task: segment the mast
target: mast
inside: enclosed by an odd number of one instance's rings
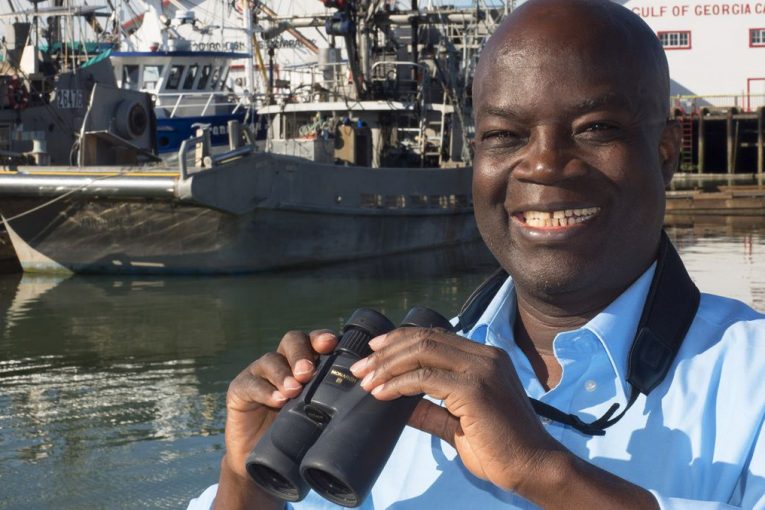
[[[246,52],[248,56],[245,62],[246,86],[251,102],[253,101],[254,93],[254,84],[255,82],[253,64],[253,55],[254,51],[253,44],[253,37],[254,33],[253,22],[253,17],[250,0],[244,0],[243,7],[244,26],[246,37]],[[220,25],[223,26],[223,19]]]
[[[419,13],[418,0],[411,0],[411,7],[414,12],[411,23],[412,53],[412,58],[414,65],[412,68],[413,79],[417,81],[417,65],[419,60],[418,49],[419,41],[418,37],[419,21]]]

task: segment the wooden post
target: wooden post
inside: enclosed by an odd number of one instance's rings
[[[764,122],[765,107],[761,106],[757,108],[757,171],[758,175],[763,175],[763,168],[765,161],[765,152],[764,148],[765,136],[763,132]]]
[[[735,146],[734,148],[733,117],[733,109],[728,107],[726,117],[726,139],[727,171],[729,174],[734,172],[734,154]]]
[[[698,135],[697,152],[697,173],[704,173],[705,161],[705,137],[704,132],[705,130],[704,121],[707,110],[706,108],[701,108],[698,117],[698,130],[697,137]]]
[[[197,126],[196,137],[203,137],[203,141],[196,144],[195,155],[195,166],[200,167],[200,168],[205,166],[205,158],[210,155],[211,139],[210,129],[209,125],[201,125]]]
[[[240,147],[241,135],[241,126],[239,120],[229,120],[227,123],[228,136],[229,140],[229,149],[234,150]]]

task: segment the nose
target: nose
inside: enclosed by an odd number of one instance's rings
[[[514,170],[515,177],[520,180],[536,182],[542,184],[554,184],[581,173],[582,169],[582,162],[576,158],[574,142],[569,131],[560,126],[549,125],[536,127],[531,133],[523,155]]]

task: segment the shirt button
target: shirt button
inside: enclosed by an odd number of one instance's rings
[[[552,423],[552,420],[549,418],[545,417],[541,417],[541,421],[544,425],[548,425]]]
[[[597,387],[597,383],[593,380],[587,380],[584,385],[586,391],[591,392],[595,391]]]

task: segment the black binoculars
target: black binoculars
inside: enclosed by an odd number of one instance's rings
[[[303,389],[300,395],[286,403],[267,432],[248,456],[246,463],[247,471],[256,483],[270,494],[287,501],[301,501],[311,488],[324,498],[342,506],[355,507],[363,502],[383,468],[421,396],[403,397],[390,401],[378,401],[360,386],[360,382],[350,371],[350,365],[372,353],[367,344],[373,338],[396,328],[390,320],[374,310],[361,308],[355,311],[342,329],[340,341],[332,354],[322,357],[314,377]],[[400,326],[453,329],[448,320],[436,312],[423,307],[414,307],[407,313]]]

